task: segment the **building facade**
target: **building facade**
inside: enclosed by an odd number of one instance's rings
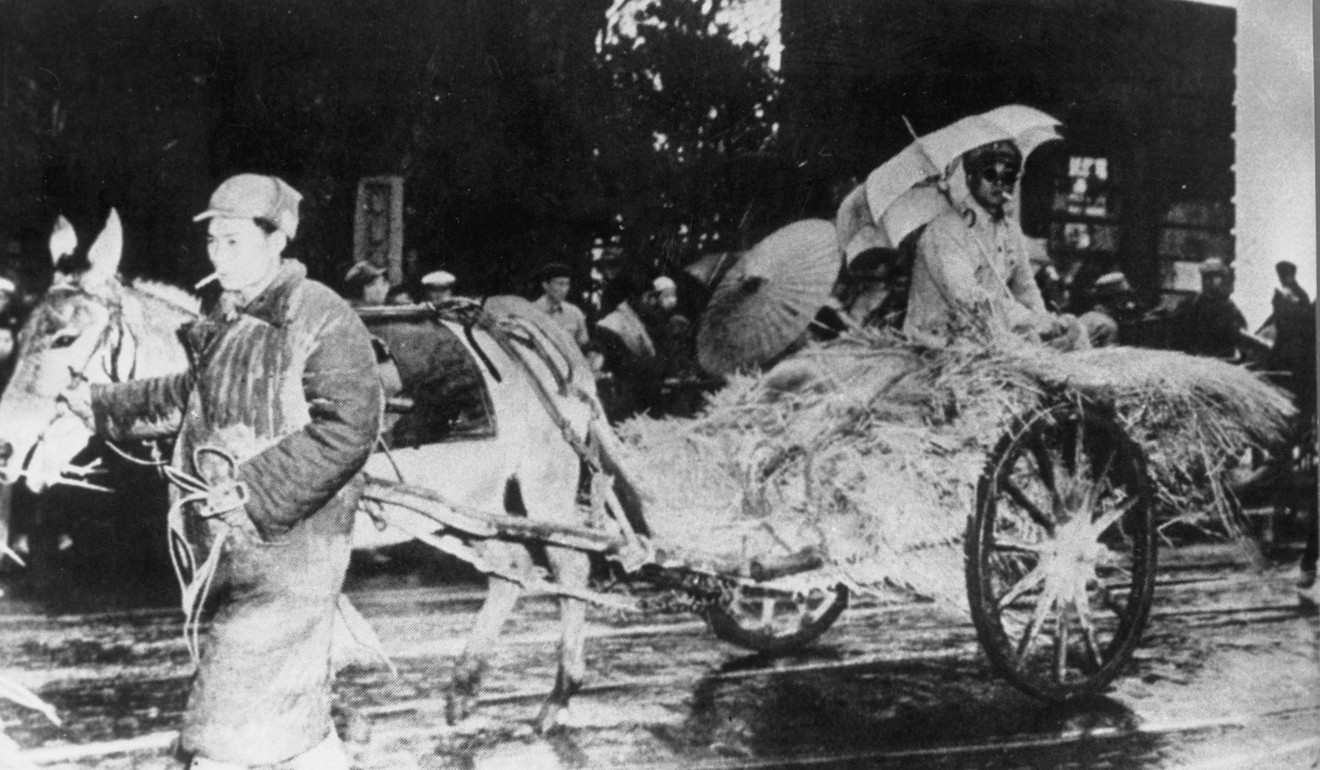
[[[1082,277],[1119,267],[1146,296],[1197,289],[1195,263],[1210,257],[1233,261],[1234,63],[1235,9],[1175,0],[1129,2],[1096,0],[782,0],[784,142],[820,189],[842,189],[912,142],[904,118],[920,133],[933,131],[964,116],[1014,102],[1038,108],[1062,120],[1065,142],[1048,144],[1032,156],[1022,183],[1022,218],[1027,234],[1048,239],[1049,252],[1059,266]]]

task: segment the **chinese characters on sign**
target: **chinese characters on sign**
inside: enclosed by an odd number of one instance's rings
[[[398,286],[403,276],[403,178],[398,176],[363,177],[358,187],[354,226],[354,259],[387,269],[390,283]]]

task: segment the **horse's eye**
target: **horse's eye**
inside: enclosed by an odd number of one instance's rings
[[[51,344],[51,348],[56,349],[66,348],[74,344],[78,338],[78,335],[72,334],[63,334],[56,337]]]

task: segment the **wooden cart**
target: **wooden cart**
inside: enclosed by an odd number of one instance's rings
[[[1060,402],[1019,417],[993,448],[979,482],[976,509],[970,513],[965,542],[968,599],[977,634],[993,666],[1016,687],[1045,700],[1067,700],[1098,692],[1119,674],[1137,646],[1150,613],[1156,568],[1156,534],[1142,450],[1124,433],[1117,419],[1100,407],[1076,401]],[[812,548],[764,560],[714,560],[645,538],[623,517],[610,515],[596,527],[571,527],[530,521],[523,517],[462,509],[427,489],[372,478],[364,497],[424,515],[438,530],[422,538],[493,573],[470,546],[484,538],[562,546],[604,555],[618,563],[629,577],[683,592],[721,640],[762,653],[783,653],[805,646],[827,631],[847,607],[850,591],[828,568],[826,555]],[[586,593],[582,598],[608,605],[638,607],[617,596]],[[534,577],[501,575],[525,583]]]

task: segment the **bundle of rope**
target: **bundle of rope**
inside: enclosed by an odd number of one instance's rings
[[[214,455],[227,465],[230,473],[220,481],[212,483],[168,465],[160,466],[164,476],[182,492],[170,506],[167,521],[171,561],[181,592],[182,608],[185,614],[184,637],[194,666],[199,662],[201,614],[216,574],[225,547],[232,532],[241,522],[230,519],[234,515],[246,517],[244,507],[248,499],[247,485],[233,479],[236,461],[227,451],[212,447],[199,447],[194,454],[193,467],[200,467],[202,455]],[[186,517],[190,512],[196,516],[221,522],[220,535],[211,543],[205,559],[198,563],[196,554],[188,536]]]

